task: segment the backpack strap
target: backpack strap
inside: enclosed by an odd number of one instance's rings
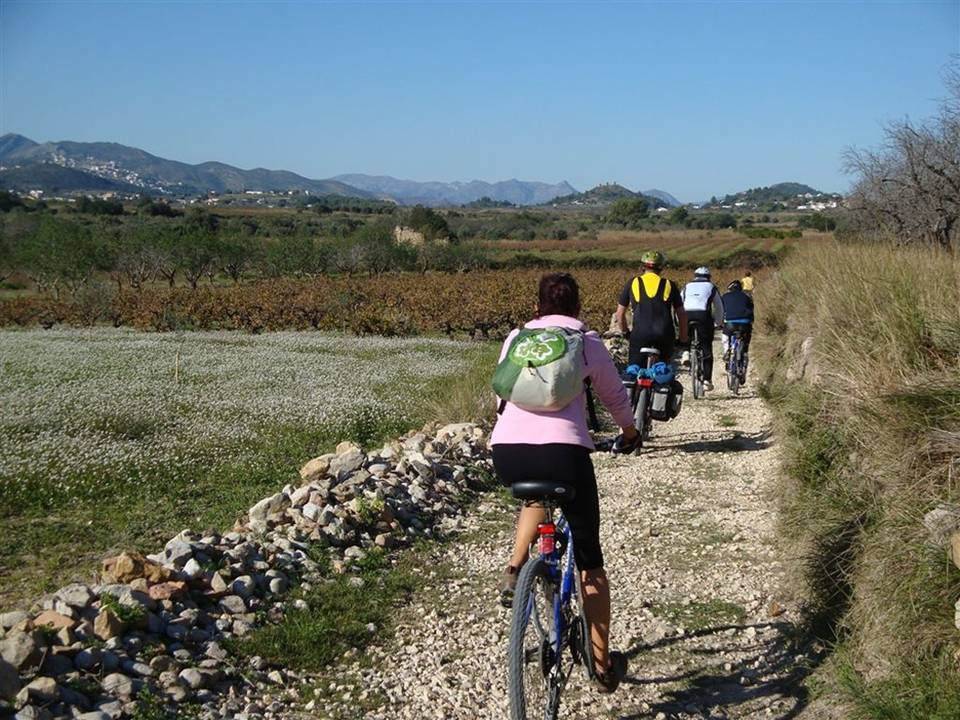
[[[596,411],[595,399],[592,390],[592,383],[588,374],[584,380],[586,398],[588,413],[590,424],[594,432],[600,432],[599,422]],[[588,366],[586,350],[586,334],[582,329],[578,331],[583,339],[582,343],[584,366]]]

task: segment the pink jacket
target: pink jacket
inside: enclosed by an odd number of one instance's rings
[[[593,449],[594,444],[590,437],[587,424],[585,395],[582,394],[559,412],[537,412],[524,410],[507,402],[503,413],[499,415],[491,437],[491,444],[542,444],[557,443],[578,445]],[[585,332],[586,375],[590,377],[594,393],[611,413],[615,421],[622,427],[632,425],[633,421],[628,395],[608,351],[597,332]],[[549,315],[528,322],[525,327],[533,329],[556,326],[586,331],[586,326],[580,320],[564,315]],[[504,358],[512,340],[519,331],[514,329],[507,338],[500,353],[500,361]]]

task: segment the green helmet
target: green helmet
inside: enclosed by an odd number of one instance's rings
[[[665,257],[660,251],[646,251],[641,257],[641,262],[644,266],[655,269],[659,269],[663,267],[665,263]]]

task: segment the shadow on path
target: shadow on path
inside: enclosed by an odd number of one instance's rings
[[[670,716],[680,713],[708,718],[746,717],[759,716],[788,720],[797,717],[810,700],[803,681],[823,660],[827,654],[797,644],[791,636],[797,632],[792,623],[781,622],[752,625],[758,629],[772,628],[778,631],[775,637],[767,639],[758,637],[753,646],[745,646],[751,653],[737,661],[727,670],[723,664],[683,672],[669,677],[645,677],[641,653],[681,644],[691,639],[713,637],[716,642],[712,646],[692,650],[697,654],[707,656],[746,649],[737,638],[719,634],[730,629],[745,630],[749,625],[728,625],[716,626],[632,648],[627,653],[632,660],[629,676],[623,681],[628,684],[641,685],[681,683],[681,687],[666,690],[660,700],[649,704],[648,710],[617,715],[622,720],[648,720],[662,713]],[[780,701],[774,714],[766,714],[766,709],[775,701]]]
[[[771,429],[765,429],[754,433],[747,433],[740,431],[715,431],[692,433],[686,433],[669,437],[670,443],[666,444],[656,442],[656,437],[650,450],[671,450],[687,453],[715,453],[746,452],[762,450],[771,446],[773,442]]]

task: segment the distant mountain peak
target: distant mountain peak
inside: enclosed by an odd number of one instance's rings
[[[646,195],[642,193],[633,191],[616,182],[610,182],[601,184],[581,193],[576,192],[556,197],[550,200],[548,204],[559,205],[580,205],[599,206],[608,205],[622,198],[646,198],[650,207],[659,207],[668,206],[667,202],[656,196]]]

